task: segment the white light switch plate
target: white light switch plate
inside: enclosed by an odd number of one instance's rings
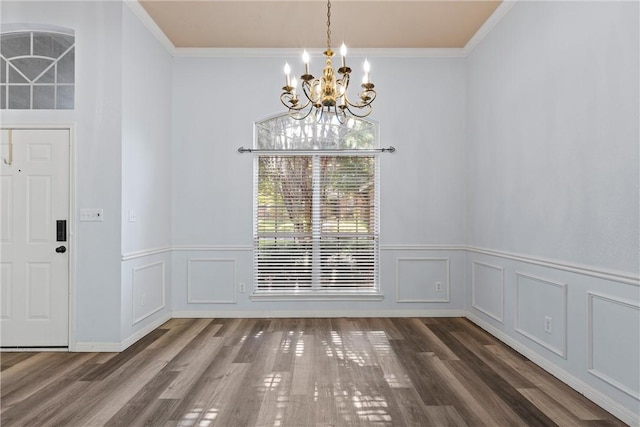
[[[80,221],[103,221],[103,209],[95,208],[85,208],[80,210]]]

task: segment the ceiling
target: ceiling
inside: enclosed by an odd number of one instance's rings
[[[309,0],[139,0],[139,2],[176,48],[322,48],[326,46],[326,31],[327,5],[325,1]],[[337,48],[343,41],[351,48],[463,48],[499,5],[501,0],[408,0],[333,0],[331,6],[331,31],[332,47]]]

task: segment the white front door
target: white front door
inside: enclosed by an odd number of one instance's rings
[[[0,228],[1,251],[0,288],[0,346],[5,347],[68,347],[69,261],[69,168],[70,131],[65,129],[2,129],[0,135],[1,152],[0,169],[1,173]],[[58,221],[66,221],[66,230],[63,223]]]

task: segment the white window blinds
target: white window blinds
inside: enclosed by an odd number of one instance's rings
[[[369,155],[264,155],[256,157],[255,252],[255,293],[303,291],[320,292],[377,292],[378,222],[378,186],[377,157]]]

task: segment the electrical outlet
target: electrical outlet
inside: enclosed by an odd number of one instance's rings
[[[239,283],[239,292],[241,293],[245,293],[245,283]]]
[[[437,292],[441,292],[442,290],[442,286],[441,282],[436,282],[435,285],[435,291]]]
[[[548,316],[545,316],[544,321],[545,319],[544,328],[545,332],[551,334],[552,332],[552,318]]]

